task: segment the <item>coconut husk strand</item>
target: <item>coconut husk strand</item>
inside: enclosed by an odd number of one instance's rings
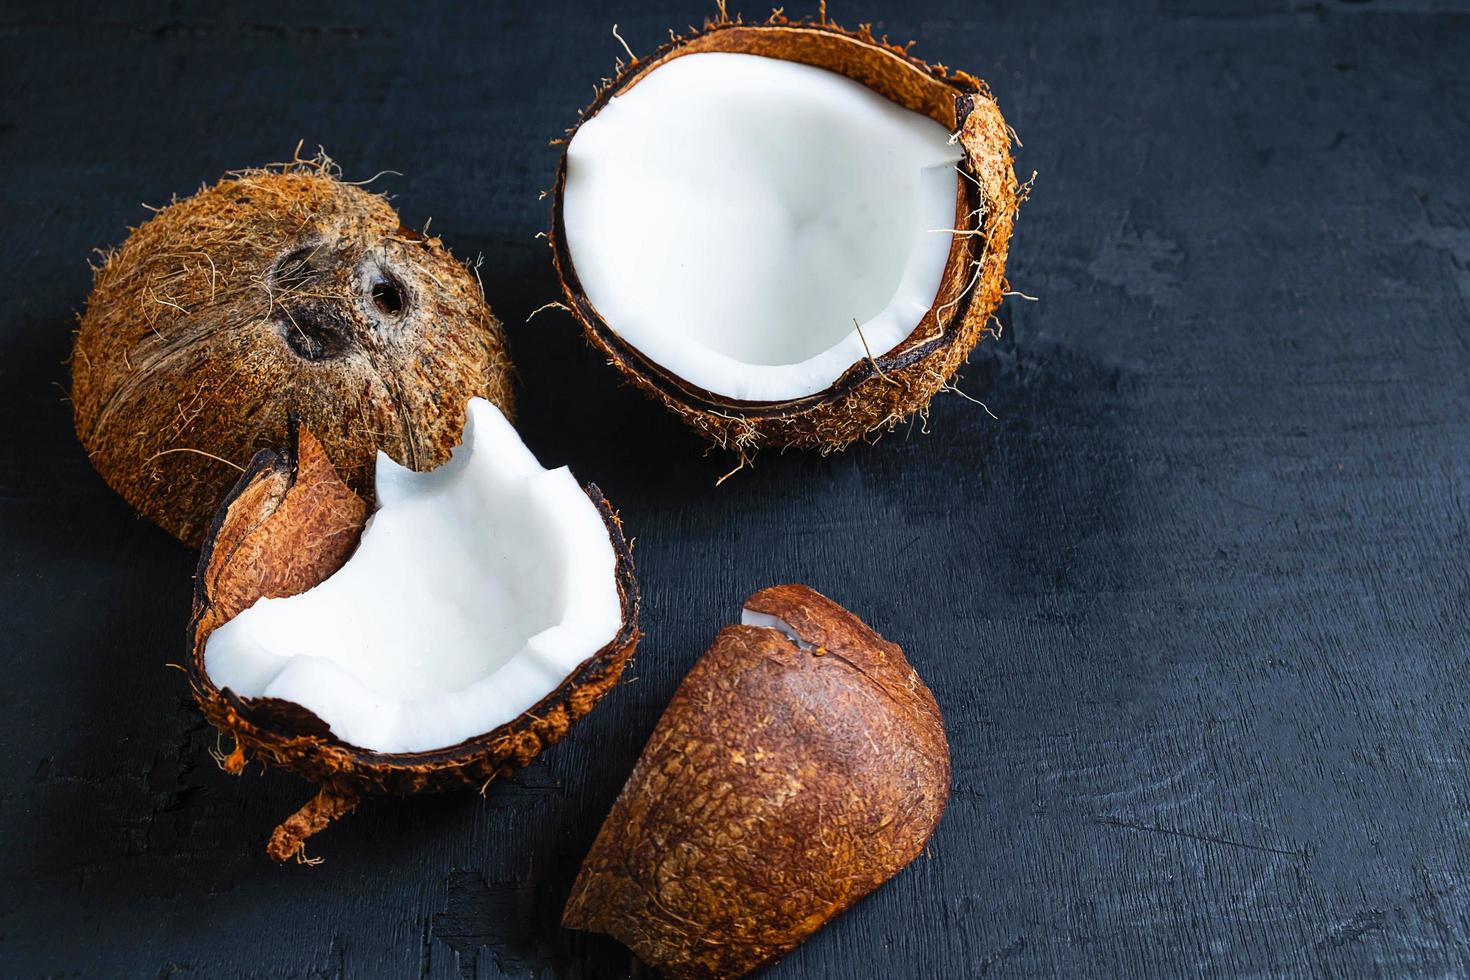
[[[605,522],[616,558],[617,589],[622,602],[622,626],[617,635],[531,708],[506,725],[447,748],[411,753],[376,753],[344,742],[317,716],[294,702],[264,697],[247,699],[214,685],[205,667],[205,647],[211,633],[262,598],[299,594],[327,579],[350,558],[372,509],[341,479],[314,434],[292,421],[285,448],[259,453],[222,503],[210,526],[199,560],[189,634],[190,652],[186,665],[192,693],[203,714],[234,747],[218,759],[227,772],[239,774],[251,756],[265,765],[293,772],[320,786],[318,794],[272,833],[266,850],[275,860],[304,859],[304,840],[355,808],[361,797],[376,794],[411,795],[424,792],[480,787],[527,764],[560,738],[614,686],[638,642],[639,592],[629,548],[618,517],[594,484],[584,488]]]
[[[826,389],[808,397],[778,402],[734,401],[688,383],[638,352],[603,319],[582,287],[568,243],[562,214],[568,158],[564,150],[552,190],[552,225],[549,236],[566,306],[581,323],[588,341],[637,387],[658,401],[717,446],[747,454],[766,446],[793,446],[831,452],[871,433],[891,430],[918,411],[923,413],[984,336],[998,336],[999,324],[993,316],[1007,289],[1004,269],[1017,208],[1027,189],[1017,184],[1011,151],[1013,134],[985,83],[972,75],[925,62],[863,28],[851,32],[827,21],[793,22],[776,13],[766,24],[748,24],[723,17],[619,67],[616,77],[602,87],[568,133],[567,145],[581,125],[660,67],[679,57],[704,52],[744,53],[802,63],[843,74],[902,107],[923,114],[948,128],[961,149],[953,239],[940,286],[931,306],[906,339],[886,353],[860,360]]]
[[[426,470],[444,461],[459,439],[466,400],[482,395],[509,413],[512,406],[511,366],[500,325],[487,306],[476,274],[454,258],[439,239],[408,230],[384,197],[342,180],[329,158],[237,172],[160,210],[102,258],[70,358],[75,429],[96,470],[134,509],[186,543],[197,545],[221,498],[256,452],[283,443],[285,417],[293,411],[316,433],[350,487],[365,493],[377,449],[410,468]]]
[[[739,977],[786,954],[826,922],[899,872],[922,851],[939,820],[949,793],[950,755],[936,700],[901,652],[842,606],[803,585],[783,585],[759,591],[747,601],[745,621],[778,624],[726,626],[678,688],[588,853],[565,906],[564,925],[611,934],[670,979]]]

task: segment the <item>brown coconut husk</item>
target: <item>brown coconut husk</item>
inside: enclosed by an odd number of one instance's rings
[[[594,484],[584,488],[604,518],[616,556],[623,625],[617,636],[529,710],[506,725],[448,748],[412,753],[382,753],[351,745],[336,737],[317,715],[292,702],[269,698],[244,698],[214,685],[205,669],[204,650],[210,633],[262,597],[292,596],[319,584],[340,568],[354,551],[371,508],[343,482],[312,433],[293,422],[288,427],[290,439],[284,449],[259,453],[220,507],[209,529],[199,560],[189,638],[191,650],[186,667],[194,697],[206,718],[235,744],[232,752],[219,758],[226,771],[241,772],[249,753],[266,765],[286,769],[321,785],[318,795],[276,829],[266,849],[274,859],[302,858],[305,839],[354,808],[362,796],[478,788],[527,764],[566,734],[615,684],[639,640],[639,592],[630,551],[618,516]]]
[[[649,57],[622,63],[568,132],[567,143],[582,123],[659,67],[676,58],[702,52],[745,53],[788,60],[838,72],[861,83],[899,105],[932,118],[949,129],[963,150],[958,181],[953,243],[935,302],[905,340],[887,354],[857,362],[826,391],[780,403],[729,400],[683,381],[640,354],[606,323],[583,291],[567,244],[562,214],[567,162],[564,150],[552,190],[551,245],[567,307],[581,323],[589,342],[632,382],[718,446],[746,455],[764,446],[813,448],[825,452],[842,448],[870,433],[889,430],[929,405],[984,336],[997,334],[990,324],[1007,288],[1004,272],[1012,226],[1025,191],[1016,180],[1010,147],[1014,136],[985,83],[974,76],[914,58],[906,48],[875,37],[867,24],[852,32],[827,21],[824,12],[817,21],[792,21],[777,12],[765,23],[752,25],[723,17],[657,48]]]
[[[405,228],[386,198],[341,180],[331,159],[323,157],[233,173],[193,196],[164,207],[103,258],[70,358],[75,431],[101,476],[139,512],[188,544],[198,544],[221,498],[258,450],[283,443],[287,413],[294,412],[313,430],[352,488],[367,494],[374,455],[379,448],[410,468],[427,469],[445,461],[461,436],[465,403],[478,395],[511,412],[511,367],[500,325],[487,306],[477,277],[436,239]]]
[[[800,643],[773,629],[735,624],[723,629],[677,690],[582,864],[564,911],[565,926],[611,934],[667,978],[735,978],[783,956],[825,923],[903,869],[923,850],[947,804],[951,771],[949,749],[937,703],[901,651],[837,603],[805,586],[785,585],[759,591],[745,607],[783,620]]]

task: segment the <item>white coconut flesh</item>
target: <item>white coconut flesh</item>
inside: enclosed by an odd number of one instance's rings
[[[824,391],[856,362],[892,351],[908,337],[936,299],[953,236],[959,152],[944,127],[839,74],[806,65],[753,55],[710,52],[683,56],[655,69],[578,128],[568,148],[562,214],[567,252],[586,296],[611,331],[668,373],[716,395],[751,401],[786,401]]]
[[[747,608],[742,608],[741,624],[747,626],[751,626],[774,630],[784,635],[801,650],[806,651],[813,649],[812,645],[800,637],[787,622],[773,615],[757,612]]]
[[[545,470],[496,407],[478,397],[469,403],[463,441],[446,464],[430,472],[414,473],[379,453],[376,472],[377,505],[352,556],[334,576],[294,597],[262,599],[209,635],[204,666],[214,684],[247,698],[268,697],[295,702],[318,715],[339,738],[353,745],[389,754],[446,748],[510,722],[559,686],[572,672],[616,637],[623,624],[616,555],[603,517],[566,468]]]

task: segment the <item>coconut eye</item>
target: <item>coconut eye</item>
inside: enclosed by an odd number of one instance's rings
[[[371,287],[370,293],[373,303],[380,312],[389,316],[396,316],[402,312],[405,305],[405,301],[402,288],[390,275],[383,274],[374,281]]]
[[[77,336],[71,389],[75,429],[97,471],[138,511],[190,545],[198,545],[219,502],[260,447],[279,442],[283,420],[291,411],[320,433],[329,456],[356,488],[364,490],[380,447],[421,468],[445,462],[460,433],[462,416],[441,408],[479,393],[508,410],[512,399],[503,333],[472,270],[455,260],[441,242],[407,230],[385,197],[337,179],[323,162],[298,161],[288,166],[234,171],[218,183],[165,208],[135,230],[98,273]],[[228,376],[233,393],[191,424],[186,440],[156,413],[191,404],[198,391]],[[190,356],[154,356],[187,348]],[[151,311],[145,324],[138,324],[138,309]]]
[[[277,325],[288,345],[296,354],[308,361],[322,361],[338,357],[345,353],[350,344],[350,333],[344,324],[334,318],[312,309],[283,309],[277,320]]]

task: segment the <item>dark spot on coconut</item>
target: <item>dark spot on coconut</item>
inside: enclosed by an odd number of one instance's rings
[[[318,271],[317,255],[322,246],[318,243],[312,243],[291,250],[278,259],[271,271],[271,280],[276,287],[288,289],[299,286]]]
[[[287,343],[296,354],[309,361],[320,361],[336,358],[345,353],[351,342],[351,333],[347,326],[336,317],[316,309],[283,309],[277,320],[278,325]]]
[[[379,275],[371,287],[371,297],[378,310],[386,315],[395,316],[402,312],[405,305],[403,290],[397,281],[387,273]]]

